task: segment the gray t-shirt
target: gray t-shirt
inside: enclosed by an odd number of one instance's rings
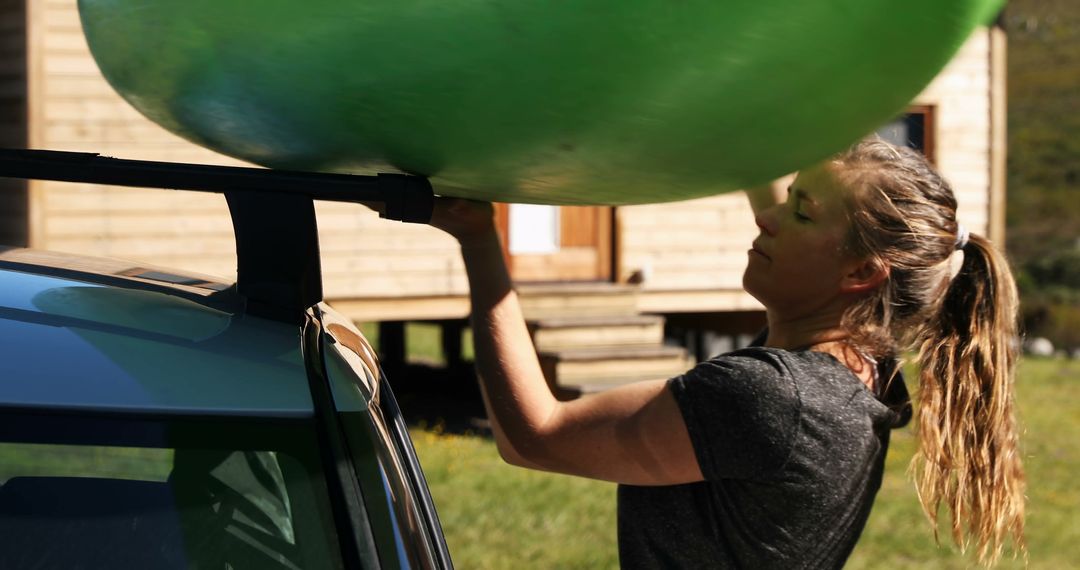
[[[714,357],[668,383],[682,412],[705,482],[681,485],[646,487],[623,485],[618,489],[618,528],[620,561],[623,568],[840,568],[849,556],[865,524],[881,480],[890,429],[904,424],[911,415],[903,380],[897,375],[883,395],[876,396],[846,367],[830,354],[754,347]],[[878,369],[883,385],[890,377],[891,369]]]

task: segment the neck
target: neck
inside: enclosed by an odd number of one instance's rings
[[[832,343],[846,339],[848,335],[841,326],[842,313],[837,311],[831,311],[804,316],[794,317],[788,317],[769,311],[767,315],[769,330],[765,345],[790,350],[808,348],[820,345]]]
[[[777,312],[771,310],[767,312],[769,331],[765,346],[793,350],[810,349],[831,354],[851,370],[853,374],[871,390],[876,390],[876,372],[872,362],[846,342],[849,336],[841,326],[843,311],[839,310],[816,312],[808,316],[794,317],[785,317]]]

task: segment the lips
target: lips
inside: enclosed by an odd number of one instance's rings
[[[748,253],[753,254],[759,255],[767,260],[771,261],[771,257],[764,252],[756,242],[754,242],[751,248]]]

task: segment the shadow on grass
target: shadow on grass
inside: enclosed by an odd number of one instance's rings
[[[447,366],[424,363],[410,362],[403,369],[389,373],[390,383],[406,421],[410,427],[429,428],[437,425],[441,432],[460,435],[467,434],[487,436],[491,434],[474,368],[470,362]]]

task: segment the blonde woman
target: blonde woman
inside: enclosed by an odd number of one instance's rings
[[[917,423],[920,441],[917,482],[920,499],[936,530],[939,505],[951,511],[953,537],[963,545],[973,544],[984,562],[995,562],[1011,540],[1022,547],[1024,477],[1017,446],[1012,393],[1017,302],[1014,283],[1004,260],[985,238],[967,233],[956,221],[956,200],[948,184],[916,152],[871,139],[797,176],[784,202],[754,212],[760,232],[750,249],[743,287],[766,307],[769,326],[759,345],[717,356],[670,380],[635,383],[570,402],[556,401],[547,387],[505,267],[489,204],[440,199],[431,223],[459,239],[470,282],[476,361],[498,448],[511,464],[617,482],[619,556],[623,568],[837,568],[843,566],[863,528],[880,485],[890,429],[906,424],[910,411],[903,381],[896,372],[896,357],[906,349],[918,351],[920,368]]]

